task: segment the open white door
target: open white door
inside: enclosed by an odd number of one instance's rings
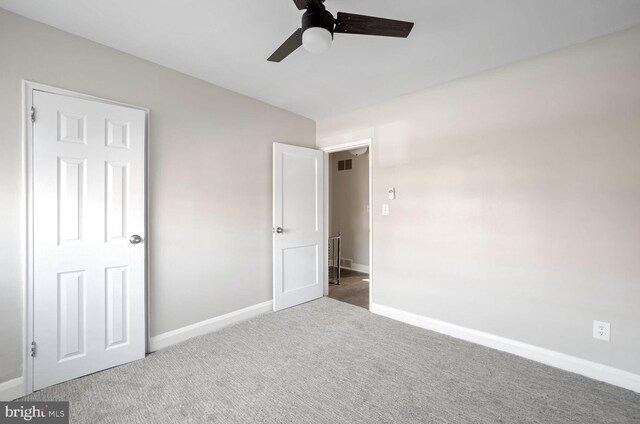
[[[33,386],[35,390],[144,357],[145,349],[145,148],[146,113],[142,110],[34,90],[32,99],[35,112],[33,127],[33,333],[34,337]]]
[[[282,144],[274,142],[273,215],[273,258],[274,310],[277,311],[322,297],[324,281],[324,231],[323,152],[317,150]]]

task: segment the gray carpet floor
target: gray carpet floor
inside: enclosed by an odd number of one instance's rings
[[[373,314],[362,308],[325,298],[281,312],[268,314],[152,354],[143,360],[44,389],[29,396],[28,400],[70,400],[72,422],[77,423],[398,423],[626,423],[640,423],[640,395],[632,392],[500,352],[400,323]]]

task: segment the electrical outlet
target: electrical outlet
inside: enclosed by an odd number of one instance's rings
[[[593,328],[593,338],[609,342],[610,340],[610,323],[598,321],[594,321]]]
[[[389,205],[387,204],[383,204],[382,207],[382,216],[388,216],[389,214]]]

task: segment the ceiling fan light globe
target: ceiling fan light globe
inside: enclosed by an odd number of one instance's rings
[[[315,54],[323,53],[331,47],[333,39],[331,32],[324,28],[320,27],[312,27],[307,29],[306,29],[302,35],[302,39],[303,47],[308,51]]]

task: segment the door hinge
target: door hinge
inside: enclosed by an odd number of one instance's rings
[[[31,356],[34,357],[36,356],[36,342],[34,341],[32,341],[31,346]]]
[[[30,114],[31,122],[34,123],[36,118],[36,112],[34,107],[32,106],[30,110]]]

